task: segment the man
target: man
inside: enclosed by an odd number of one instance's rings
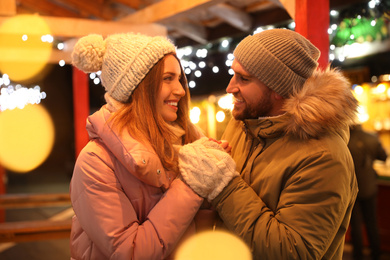
[[[345,235],[358,189],[352,159],[347,146],[349,135],[349,126],[356,114],[357,102],[351,91],[349,82],[336,70],[319,71],[317,62],[320,52],[316,47],[298,33],[283,29],[273,29],[249,36],[242,40],[234,51],[235,58],[231,68],[236,71],[227,88],[227,92],[234,95],[233,118],[221,138],[228,141],[232,147],[231,155],[236,163],[236,170],[241,176],[234,176],[216,160],[211,159],[213,154],[207,144],[199,149],[196,142],[181,149],[179,159],[181,173],[187,184],[202,196],[209,199],[228,229],[242,238],[251,249],[254,259],[342,259]],[[188,152],[190,146],[194,150],[192,153],[197,155],[196,167],[187,167],[190,162]],[[207,168],[213,170],[212,163],[219,169],[208,174]],[[221,177],[223,171],[228,172],[229,178]]]
[[[380,239],[377,221],[377,194],[378,190],[377,183],[377,174],[373,166],[374,160],[386,161],[387,155],[377,135],[364,131],[361,125],[355,125],[351,127],[351,133],[348,145],[354,162],[359,191],[357,198],[351,217],[351,235],[353,247],[353,259],[357,260],[364,259],[363,252],[364,247],[363,242],[362,226],[365,225],[369,242],[371,259],[376,260],[380,259],[381,252],[380,243]]]

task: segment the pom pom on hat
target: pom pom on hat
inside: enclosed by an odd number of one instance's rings
[[[87,73],[95,72],[101,70],[103,62],[103,56],[105,52],[105,47],[103,38],[101,35],[93,34],[86,37],[81,38],[76,44],[73,51],[71,56],[73,65],[79,69]]]
[[[283,97],[288,98],[295,92],[299,91],[303,86],[306,81],[313,73],[318,66],[317,61],[320,55],[320,51],[308,40],[298,33],[287,29],[272,29],[248,36],[240,42],[234,52],[235,57],[245,69],[257,78],[268,87]]]
[[[174,45],[166,37],[158,36],[153,37],[140,34],[128,33],[124,34],[118,34],[110,35],[104,41],[102,36],[93,34],[81,38],[76,44],[72,54],[72,62],[76,67],[85,72],[95,72],[101,70],[101,76],[102,84],[110,97],[119,102],[126,103],[134,90],[157,62],[165,55],[171,53],[175,53],[176,49]]]

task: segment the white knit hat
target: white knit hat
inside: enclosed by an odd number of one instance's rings
[[[117,101],[124,103],[128,101],[133,91],[143,79],[153,66],[165,55],[169,53],[175,53],[176,49],[174,45],[167,38],[160,36],[153,37],[140,34],[128,33],[126,34],[118,34],[110,35],[104,41],[101,35],[92,34],[81,38],[76,44],[72,53],[72,63],[79,69],[87,73],[101,71],[101,76],[102,84],[110,96]]]

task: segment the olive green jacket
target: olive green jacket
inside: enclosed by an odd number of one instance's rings
[[[222,138],[229,141],[232,148],[231,154],[237,165],[237,171],[242,175],[231,181],[212,203],[218,212],[226,227],[245,241],[252,251],[254,259],[342,259],[345,235],[349,222],[352,209],[358,192],[353,163],[347,145],[349,137],[348,122],[356,108],[356,101],[346,92],[337,97],[322,98],[314,102],[322,111],[327,105],[319,102],[344,102],[345,118],[341,119],[338,111],[341,107],[327,110],[326,115],[330,117],[338,116],[338,120],[322,122],[320,116],[309,118],[303,116],[303,121],[299,124],[291,104],[287,113],[280,116],[241,121],[231,120]],[[337,80],[339,74],[334,71],[326,71],[332,75]],[[321,79],[316,78],[316,86],[322,83]],[[305,112],[300,111],[300,119]],[[318,77],[330,76],[322,74]],[[336,81],[335,85],[341,84]]]

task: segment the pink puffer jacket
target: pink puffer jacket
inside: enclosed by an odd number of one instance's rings
[[[167,259],[173,256],[173,252],[183,240],[196,232],[196,226],[193,220],[204,200],[196,194],[172,172],[165,171],[158,157],[152,149],[143,145],[125,133],[119,136],[111,129],[108,120],[110,112],[104,107],[88,118],[87,129],[91,140],[82,151],[77,159],[70,187],[71,201],[75,212],[70,239],[71,255],[72,259]],[[201,219],[205,223],[212,223],[213,213],[209,210],[201,210],[197,219]]]

